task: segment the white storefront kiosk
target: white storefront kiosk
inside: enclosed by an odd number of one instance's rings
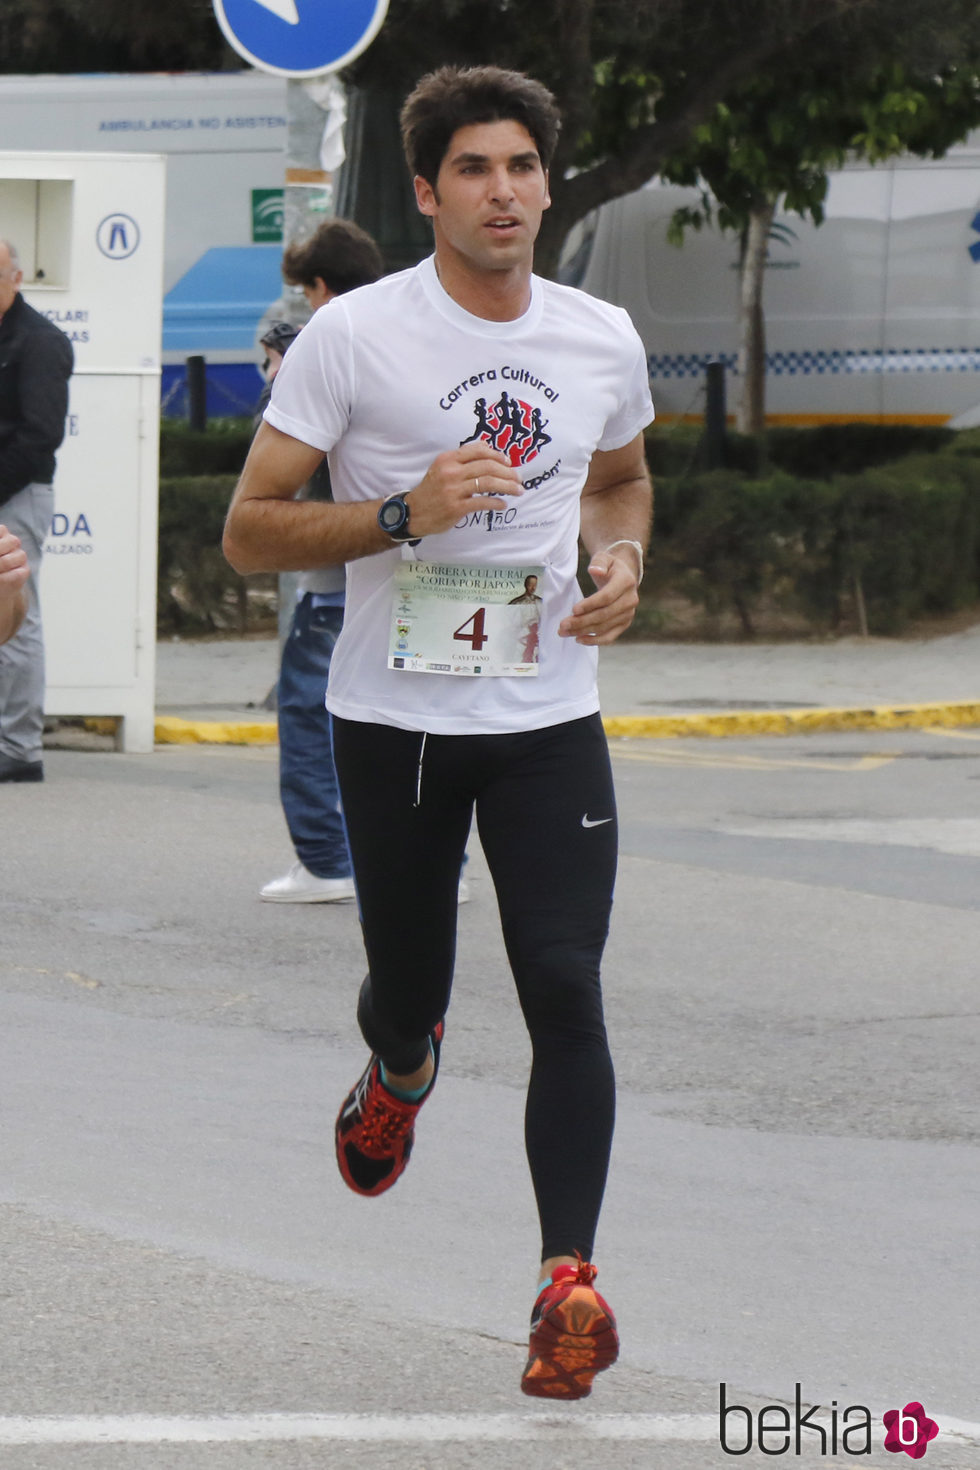
[[[56,716],[118,716],[119,745],[128,752],[153,750],[154,717],[158,464],[165,159],[156,155],[0,152],[0,235],[16,245],[24,272],[23,297],[67,334],[76,353],[65,439],[56,459],[55,510],[40,577],[47,666],[46,713]]]

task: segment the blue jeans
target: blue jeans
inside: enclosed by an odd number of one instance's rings
[[[278,713],[280,756],[280,798],[290,835],[298,858],[318,878],[348,878],[352,872],[333,758],[329,716],[324,701],[332,653],[343,622],[343,607],[313,606],[309,592],[298,600],[282,656],[278,688]]]

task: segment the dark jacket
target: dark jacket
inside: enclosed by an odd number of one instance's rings
[[[64,438],[68,399],[68,381],[73,369],[73,349],[66,335],[30,306],[19,293],[0,321],[0,506],[31,482],[50,483],[55,475],[55,452]]]

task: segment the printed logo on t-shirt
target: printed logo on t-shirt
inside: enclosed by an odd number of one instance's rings
[[[539,407],[535,407],[504,390],[497,401],[491,404],[485,396],[478,397],[472,407],[476,422],[472,433],[460,441],[460,446],[477,441],[485,442],[492,448],[506,454],[513,466],[523,466],[536,458],[542,448],[551,442],[551,436],[547,431],[549,422]]]
[[[481,442],[506,456],[510,464],[521,471],[534,464],[530,473],[520,475],[524,491],[534,490],[554,480],[562,470],[562,456],[556,454],[561,435],[560,428],[552,424],[551,410],[561,393],[525,366],[506,364],[473,373],[440,396],[439,407],[465,423],[464,410],[471,416],[472,430],[456,442],[461,446]],[[552,524],[552,518],[528,523],[526,510],[510,503],[504,510],[472,511],[455,524],[457,529],[482,525],[489,532],[502,529],[541,529]],[[519,394],[540,395],[544,402],[530,402]]]

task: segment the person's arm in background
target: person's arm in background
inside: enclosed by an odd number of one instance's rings
[[[0,524],[0,644],[4,643],[16,633],[26,613],[26,600],[25,589],[29,576],[27,557],[17,537]]]

